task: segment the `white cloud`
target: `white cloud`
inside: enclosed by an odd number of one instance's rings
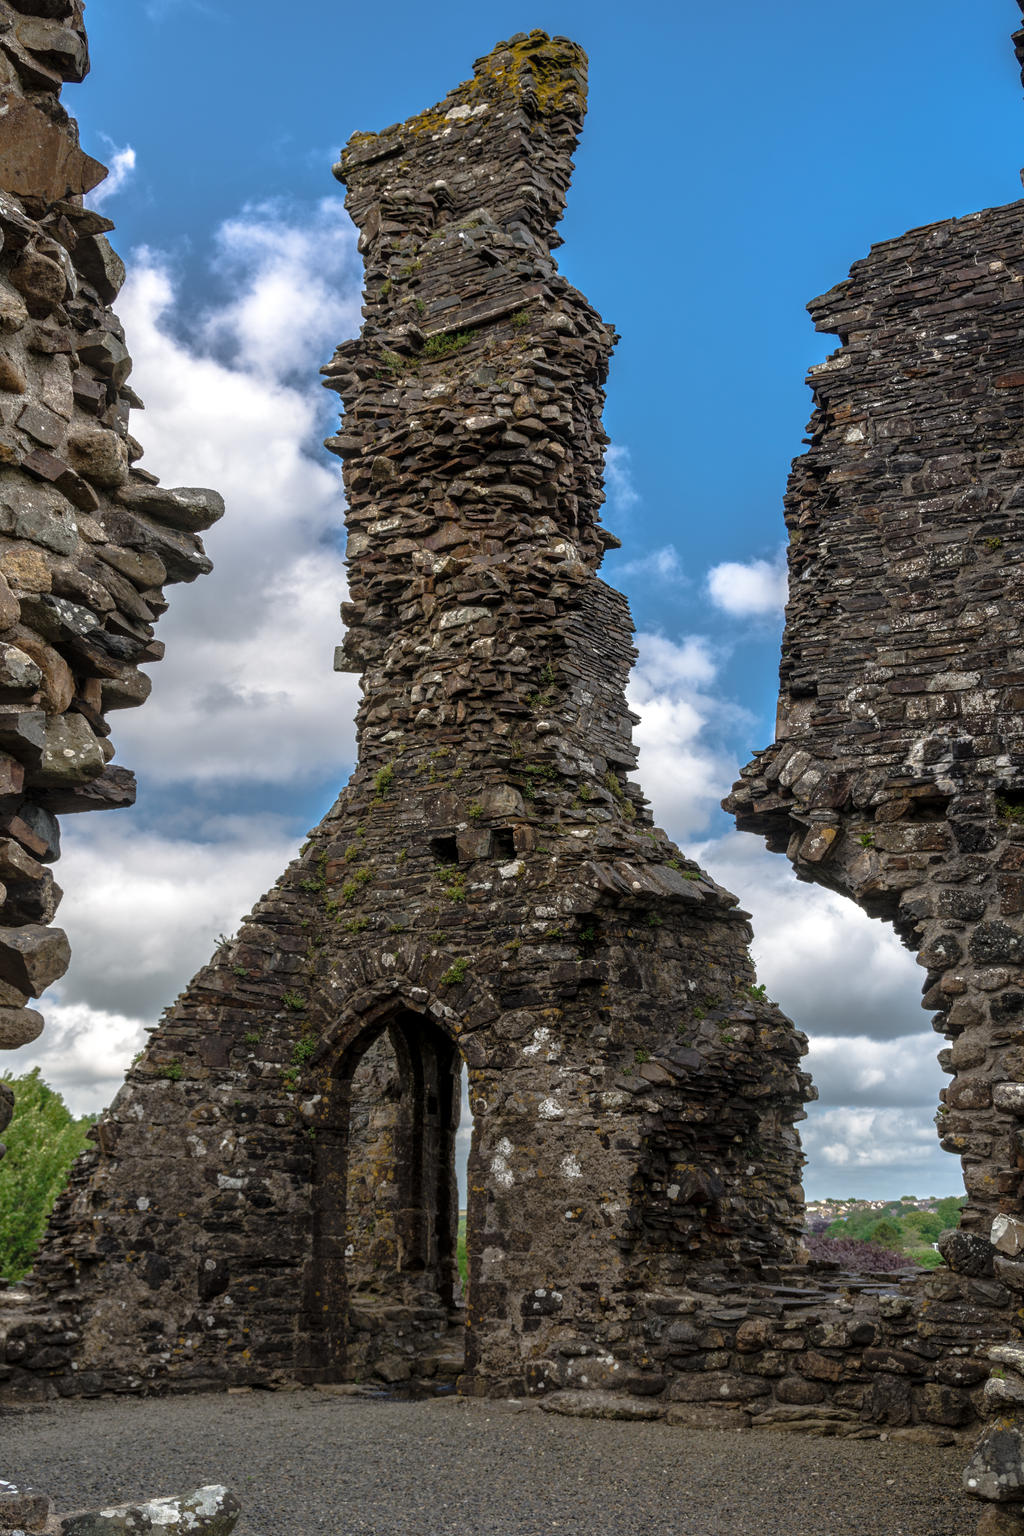
[[[4,1055],[3,1068],[19,1074],[38,1064],[45,1079],[62,1092],[78,1113],[97,1109],[110,1100],[126,1065],[143,1040],[143,1032],[212,955],[218,934],[230,934],[297,853],[296,840],[276,817],[226,817],[203,829],[211,841],[139,831],[128,813],[116,817],[76,818],[72,835],[66,838],[59,874],[67,892],[58,919],[71,940],[73,959],[68,975],[39,1004],[47,1025],[37,1042]]]
[[[215,267],[234,284],[232,300],[207,315],[203,330],[206,345],[226,343],[234,365],[263,378],[302,377],[304,397],[315,396],[315,368],[310,372],[311,357],[325,362],[339,339],[358,333],[360,322],[362,269],[355,246],[355,232],[339,196],[322,200],[300,225],[288,219],[287,211],[274,202],[247,206],[237,218],[226,221],[217,232]]]
[[[118,813],[118,817],[81,819],[81,830],[65,842],[60,875],[67,893],[58,919],[68,932],[75,959],[59,990],[59,1000],[148,1017],[151,1021],[210,956],[218,933],[229,934],[297,853],[297,839],[274,817],[226,817],[205,830],[210,840],[148,832],[132,826],[130,814]]]
[[[651,633],[641,633],[636,637],[639,656],[634,672],[643,679],[644,686],[653,691],[685,686],[699,687],[713,683],[718,670],[708,642],[701,636],[687,636],[680,642],[672,641],[663,635]]]
[[[639,502],[640,497],[632,478],[629,449],[623,445],[611,443],[606,448],[604,468],[606,494],[609,509],[616,513],[627,513]]]
[[[786,557],[783,549],[773,561],[755,559],[748,562],[724,562],[712,567],[707,576],[708,590],[712,603],[734,617],[776,617],[783,613],[788,593],[788,583]]]
[[[358,329],[361,274],[353,229],[338,199],[289,216],[278,207],[249,208],[220,231],[215,266],[233,284],[227,302],[186,324],[174,272],[158,252],[137,252],[119,306],[135,362],[133,383],[147,401],[147,413],[131,423],[147,448],[146,462],[169,484],[209,485],[224,494],[228,513],[205,537],[216,570],[193,585],[170,588],[170,610],[158,627],[168,657],[153,669],[154,692],[142,710],[119,713],[113,721],[117,758],[165,790],[169,821],[158,832],[144,828],[136,812],[66,819],[60,879],[67,893],[57,920],[68,930],[74,956],[68,975],[42,1001],[49,1026],[34,1045],[4,1055],[4,1067],[17,1073],[37,1064],[78,1110],[97,1108],[111,1096],[143,1033],[212,953],[218,932],[230,933],[296,854],[297,837],[279,816],[224,816],[202,823],[194,785],[228,788],[246,781],[279,785],[282,806],[295,805],[295,786],[336,775],[340,789],[354,752],[355,678],[332,673],[333,647],[342,636],[338,605],[346,591],[340,545],[343,505],[340,471],[316,443],[335,416],[337,397],[319,392],[317,370],[339,341]]]
[[[936,1059],[941,1042],[932,1031],[885,1040],[865,1036],[843,1037],[813,1036],[804,1066],[812,1074],[822,1106],[912,1107],[915,1112],[926,1110],[930,1118],[938,1101],[938,1091],[948,1080],[941,1070]]]
[[[768,853],[760,839],[745,833],[733,832],[690,848],[751,913],[754,938],[752,949],[760,979],[780,1006],[808,1035],[867,1036],[880,1040],[919,1034],[921,1027],[920,997],[923,974],[889,925],[869,918],[852,902],[824,888],[796,881],[791,865],[782,855]]]
[[[768,993],[811,1039],[805,1065],[820,1093],[820,1103],[808,1105],[808,1120],[799,1128],[808,1163],[804,1184],[811,1199],[834,1193],[879,1198],[908,1193],[961,1192],[959,1163],[939,1148],[933,1118],[939,1089],[947,1080],[935,1060],[942,1041],[923,1026],[920,998],[923,973],[888,925],[868,918],[855,904],[826,889],[796,881],[788,859],[768,853],[759,838],[735,832],[688,848],[751,911],[756,970]],[[834,1173],[847,1167],[853,1176],[840,1187]]]
[[[63,1096],[73,1115],[92,1114],[108,1104],[120,1087],[126,1067],[145,1042],[145,1020],[91,1008],[84,1004],[61,1005],[45,1003],[46,1030],[36,1043],[15,1053],[5,1053],[1,1069],[20,1076],[38,1066],[44,1080]]]
[[[735,718],[741,712],[705,691],[715,682],[717,667],[706,641],[690,636],[678,643],[656,633],[637,635],[639,658],[631,677],[628,692],[629,705],[641,716],[634,733],[640,752],[638,777],[655,810],[655,816],[678,837],[692,836],[704,828],[721,795],[721,786],[729,772],[730,760],[713,746],[712,739],[725,718]]]
[[[109,173],[106,179],[89,194],[87,200],[89,206],[98,209],[110,199],[120,193],[133,176],[136,168],[136,152],[132,146],[117,148],[108,140],[113,153],[110,157]]]
[[[674,545],[669,544],[640,557],[615,566],[615,579],[633,577],[678,582],[683,580],[683,564]]]
[[[841,1107],[824,1112],[808,1123],[803,1135],[805,1152],[830,1168],[882,1168],[893,1164],[910,1165],[933,1163],[937,1149],[935,1127],[915,1119],[901,1110]],[[947,1158],[951,1174],[957,1165]]]
[[[133,425],[145,439],[146,461],[168,483],[213,486],[224,495],[228,513],[204,538],[215,572],[190,586],[171,589],[169,612],[158,628],[168,654],[153,670],[154,693],[142,711],[118,717],[115,735],[119,759],[165,783],[187,778],[274,781],[321,776],[352,760],[357,683],[332,673],[333,649],[342,636],[337,605],[347,595],[340,540],[343,506],[340,472],[315,446],[335,410],[336,398],[318,393],[317,369],[338,341],[358,328],[359,286],[354,230],[338,201],[320,204],[299,228],[275,208],[249,209],[222,230],[217,260],[234,280],[229,302],[201,318],[188,341],[181,339],[175,280],[164,259],[148,250],[137,254],[119,306],[135,360],[133,383],[148,403],[145,416]],[[285,271],[296,299],[296,324],[285,321]]]

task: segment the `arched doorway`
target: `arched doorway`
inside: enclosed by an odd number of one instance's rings
[[[367,1027],[344,1052],[327,1080],[317,1138],[314,1202],[312,1374],[323,1379],[369,1380],[392,1386],[427,1380],[450,1386],[461,1369],[463,1291],[457,1260],[459,1201],[456,1173],[456,1142],[460,1116],[462,1058],[455,1043],[428,1015],[399,1006]]]

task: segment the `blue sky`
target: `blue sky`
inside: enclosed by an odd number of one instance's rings
[[[565,221],[560,267],[623,335],[612,366],[606,421],[612,440],[606,520],[626,543],[604,570],[631,598],[642,654],[631,691],[641,714],[641,775],[661,822],[739,893],[756,918],[755,956],[770,992],[810,1036],[822,1100],[806,1126],[809,1195],[958,1191],[958,1165],[938,1150],[931,1122],[940,1077],[913,961],[884,929],[829,894],[797,885],[786,862],[732,831],[716,804],[751,751],[771,741],[781,618],[782,490],[811,408],[803,376],[833,345],[815,334],[803,307],[877,242],[917,225],[1018,198],[1024,146],[1019,78],[1009,38],[1019,19],[1013,0],[862,0],[856,11],[804,0],[768,5],[552,3],[541,14],[501,3],[341,7],[316,0],[90,0],[91,77],[64,93],[87,148],[115,169],[95,200],[119,225],[113,238],[132,274],[119,304],[147,412],[132,419],[149,467],[168,484],[212,483],[226,494],[229,514],[207,538],[216,573],[192,589],[173,588],[151,702],[114,720],[118,759],[137,769],[141,791],[135,811],[66,821],[62,916],[76,955],[67,979],[49,995],[44,1040],[11,1059],[15,1070],[37,1060],[77,1107],[107,1101],[142,1033],[278,872],[349,773],[355,683],[330,671],[343,586],[338,468],[317,445],[331,427],[335,399],[319,390],[316,368],[359,323],[359,263],[330,166],[351,131],[381,128],[439,100],[499,38],[536,26],[573,36],[591,54],[590,107]]]

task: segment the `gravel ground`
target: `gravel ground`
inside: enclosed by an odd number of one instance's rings
[[[647,1424],[572,1419],[505,1404],[448,1399],[414,1402],[362,1399],[311,1389],[296,1392],[236,1394],[67,1404],[0,1416],[0,1477],[50,1493],[60,1510],[190,1490],[204,1483],[225,1482],[244,1508],[235,1536],[552,1536],[871,1536],[973,1536],[981,1506],[963,1497],[959,1480],[968,1452],[887,1441],[847,1441],[771,1432],[694,1431]]]

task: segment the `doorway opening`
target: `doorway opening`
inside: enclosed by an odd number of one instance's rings
[[[367,1031],[346,1054],[332,1078],[326,1123],[318,1135],[314,1254],[314,1300],[322,1341],[317,1353],[331,1378],[380,1379],[390,1385],[430,1378],[453,1381],[461,1367],[460,1343],[465,1308],[458,1260],[460,1204],[456,1161],[467,1140],[458,1134],[466,1071],[456,1044],[427,1015],[401,1008]]]

